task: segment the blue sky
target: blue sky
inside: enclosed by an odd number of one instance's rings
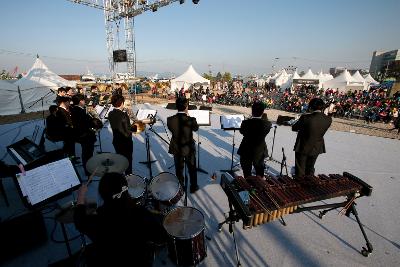
[[[315,71],[323,70],[328,71],[329,67],[340,66],[351,68],[368,68],[373,50],[390,50],[400,48],[400,0],[337,0],[333,1],[319,0],[254,0],[250,1],[238,0],[200,0],[199,5],[194,5],[191,0],[186,0],[185,4],[174,3],[155,12],[148,12],[135,17],[135,34],[138,71],[182,73],[191,62],[199,73],[208,72],[209,68],[213,73],[228,71],[234,74],[269,73],[274,64],[279,68],[291,65],[298,66],[300,71],[310,67]],[[25,72],[34,62],[34,56],[38,53],[52,70],[60,74],[75,74],[86,73],[87,66],[94,73],[108,72],[106,41],[103,11],[63,0],[1,0],[0,19],[2,37],[0,43],[0,69],[12,70],[16,65]],[[124,46],[123,34],[119,45]],[[121,65],[117,68],[122,71],[125,67]]]

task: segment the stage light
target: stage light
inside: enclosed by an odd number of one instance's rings
[[[192,0],[194,4],[198,4],[200,0]]]
[[[158,6],[154,5],[152,7],[152,12],[156,12],[157,11],[157,7]]]
[[[179,1],[181,5],[182,4],[186,1],[184,0],[181,0]]]

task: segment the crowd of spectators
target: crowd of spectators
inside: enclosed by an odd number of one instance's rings
[[[320,90],[313,86],[301,86],[282,92],[277,88],[267,86],[263,88],[259,88],[255,87],[250,84],[244,84],[242,90],[235,90],[229,86],[218,92],[213,92],[209,90],[197,90],[191,93],[191,100],[209,104],[216,103],[228,105],[250,106],[254,100],[263,101],[267,108],[273,108],[295,113],[302,113],[307,111],[308,107],[308,103],[312,98],[319,97],[325,101],[326,105],[325,113],[331,116],[348,118],[365,119],[366,123],[371,123],[379,121],[386,123],[392,122],[398,129],[399,121],[398,117],[400,102],[400,91],[390,97],[387,94],[387,89],[377,87],[373,87],[368,90],[350,91],[346,93],[334,89]]]

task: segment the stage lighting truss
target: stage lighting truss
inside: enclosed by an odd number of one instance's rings
[[[134,17],[143,13],[147,11],[152,11],[157,10],[161,7],[163,7],[175,2],[180,2],[178,3],[183,4],[186,0],[66,0],[73,3],[80,4],[99,9],[113,13],[107,18],[115,21],[127,17]],[[198,4],[200,0],[192,0],[193,4]]]
[[[125,38],[127,55],[127,67],[128,73],[135,77],[136,77],[136,60],[134,38],[134,17],[139,15],[147,11],[155,12],[159,9],[175,2],[182,4],[186,1],[182,0],[66,0],[70,2],[80,4],[99,9],[104,10],[107,48],[108,52],[109,66],[112,76],[114,79],[116,74],[115,69],[116,66],[113,60],[113,52],[115,47],[120,48],[119,43],[114,43],[120,40],[119,36],[120,22],[123,20]],[[193,4],[198,4],[199,0],[192,0]]]

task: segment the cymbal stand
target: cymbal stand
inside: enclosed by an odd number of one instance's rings
[[[286,157],[283,146],[282,148],[282,152],[283,154],[281,163],[280,176],[282,176],[283,167],[285,167],[286,173],[287,176],[288,174],[288,173],[286,161]],[[281,223],[285,226],[287,225],[285,221],[282,216],[281,216],[279,220],[280,220]]]
[[[287,165],[286,161],[286,157],[283,146],[282,148],[282,152],[283,154],[281,164],[280,175],[282,175],[283,167],[285,167],[286,175],[288,175]]]
[[[229,170],[221,170],[219,171],[231,173],[232,175],[233,171],[236,171],[236,169],[233,169],[239,164],[234,165],[233,161],[235,146],[235,133],[236,129],[233,129],[233,135],[232,144],[231,161],[231,166]]]
[[[138,163],[145,164],[146,164],[149,170],[149,179],[151,180],[153,177],[152,172],[152,168],[151,164],[157,161],[158,160],[151,160],[151,151],[149,139],[149,135],[147,131],[145,131],[145,135],[146,151],[147,156],[146,161],[142,161]]]
[[[201,172],[205,174],[208,174],[208,172],[201,168],[200,165],[200,145],[201,143],[199,138],[200,134],[200,128],[197,133],[197,155],[198,153],[197,158],[197,168],[196,168],[198,172]]]
[[[229,226],[229,233],[231,233],[232,234],[235,248],[236,259],[237,263],[237,267],[241,266],[240,258],[239,256],[237,244],[235,236],[234,227],[235,222],[237,222],[239,221],[239,217],[234,209],[232,204],[230,200],[228,199],[230,211],[229,210],[229,214],[224,221],[218,224],[218,231],[220,232],[222,231],[222,227],[224,224],[228,224]]]

